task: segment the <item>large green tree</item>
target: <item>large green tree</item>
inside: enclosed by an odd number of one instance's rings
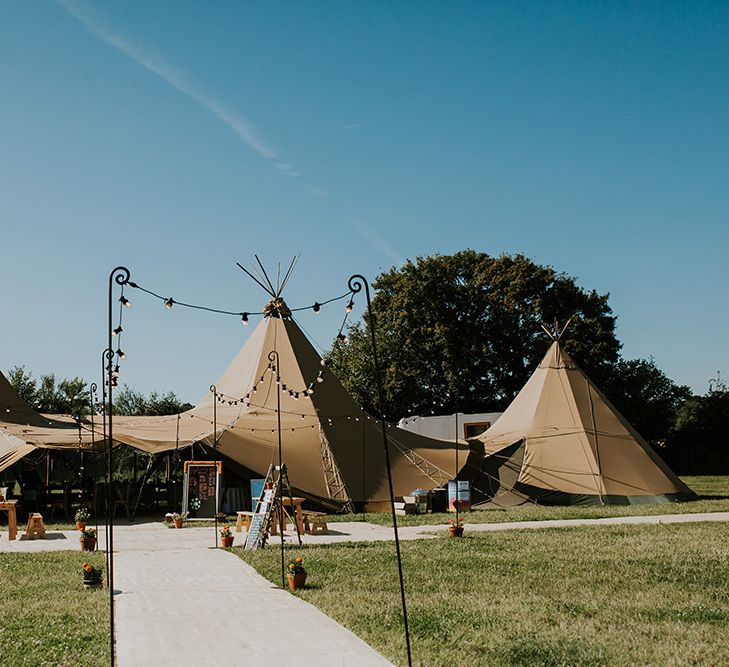
[[[602,389],[631,425],[653,446],[660,451],[666,447],[667,440],[672,433],[677,414],[682,406],[693,395],[689,387],[675,384],[664,372],[659,369],[652,359],[619,360],[614,366]]]
[[[504,409],[524,384],[550,343],[539,324],[572,320],[564,347],[598,384],[608,379],[619,357],[620,345],[615,335],[615,319],[608,304],[608,295],[579,287],[574,278],[521,255],[492,256],[469,249],[449,256],[436,255],[407,262],[403,267],[380,274],[372,285],[376,291],[373,302],[383,379],[385,415],[392,421],[409,413],[449,413],[457,409],[466,412]],[[369,321],[365,315],[364,322],[349,327],[347,345],[335,340],[331,353],[334,368],[349,391],[370,411],[376,406],[369,338]]]
[[[675,426],[668,440],[665,452],[666,459],[675,470],[681,474],[708,475],[729,474],[729,389],[726,385],[720,384],[703,396],[693,396],[683,404],[676,415]]]

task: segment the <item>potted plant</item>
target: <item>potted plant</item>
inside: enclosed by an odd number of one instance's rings
[[[291,590],[303,589],[305,585],[307,574],[303,564],[303,557],[298,557],[294,559],[291,559],[288,568],[288,581]]]
[[[448,529],[450,537],[462,537],[464,529],[463,523],[463,519],[459,517],[458,519],[450,519]]]
[[[97,540],[97,536],[95,528],[84,528],[80,533],[80,540],[81,550],[86,551],[94,551],[96,548]]]
[[[88,521],[90,517],[90,513],[88,509],[82,507],[76,511],[75,516],[76,527],[80,531],[84,530]]]
[[[229,548],[233,546],[234,536],[231,531],[229,525],[225,525],[219,531],[223,548]]]
[[[187,514],[173,513],[172,520],[174,524],[177,529],[183,528],[183,524],[187,519]]]
[[[103,567],[95,567],[87,563],[83,563],[82,567],[83,573],[83,584],[85,589],[92,589],[101,588],[102,584],[102,575]]]

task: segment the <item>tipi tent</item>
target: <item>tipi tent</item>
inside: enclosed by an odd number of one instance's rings
[[[351,505],[372,511],[385,510],[390,506],[380,424],[357,405],[305,337],[282,300],[276,296],[266,309],[266,314],[215,386],[217,394],[209,393],[196,407],[182,414],[163,417],[114,417],[114,443],[124,443],[153,454],[200,442],[216,445],[219,452],[262,477],[277,458],[277,389],[281,389],[282,453],[294,491],[331,507]],[[418,488],[429,489],[444,485],[455,473],[455,447],[460,447],[460,465],[466,464],[468,446],[431,439],[393,427],[388,428],[395,495],[406,495]],[[13,426],[1,423],[20,441],[40,447],[64,448],[78,446],[78,435],[74,421],[51,421],[29,409]],[[278,352],[278,366],[268,358],[271,351]],[[0,470],[5,466],[0,458]]]
[[[114,439],[151,452],[160,451],[202,440],[211,445],[217,432],[217,451],[260,475],[265,475],[269,465],[277,461],[277,390],[281,391],[282,448],[290,482],[296,491],[324,503],[343,506],[350,503],[373,511],[384,510],[390,505],[380,425],[356,404],[295,323],[282,300],[278,299],[215,385],[218,403],[211,392],[195,408],[177,418],[120,418],[115,420]],[[455,443],[447,443],[388,427],[395,495],[406,495],[417,488],[433,488],[443,485],[454,475]],[[461,464],[466,462],[468,447],[461,444]],[[271,350],[278,353],[278,365],[268,357]]]
[[[653,450],[618,412],[563,349],[556,337],[539,366],[499,420],[478,438],[485,448],[481,486],[489,483],[494,502],[510,503],[531,500],[546,504],[629,504],[669,502],[693,497],[693,493],[666,465]]]

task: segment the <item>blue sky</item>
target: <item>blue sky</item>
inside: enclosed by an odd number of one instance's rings
[[[0,229],[2,239],[0,369],[23,363],[31,370],[96,379],[105,334],[106,278],[113,265],[126,264],[138,283],[175,298],[233,310],[259,310],[266,297],[234,264],[250,266],[256,252],[270,268],[301,252],[300,262],[285,296],[292,307],[343,293],[351,272],[371,277],[406,258],[470,248],[490,253],[519,252],[577,277],[583,287],[610,293],[625,357],[653,357],[671,377],[703,393],[717,369],[729,374],[728,242],[729,168],[729,5],[722,3],[410,3],[372,2],[250,3],[99,3],[68,1],[0,4]],[[124,381],[144,391],[172,389],[188,401],[198,400],[250,333],[236,319],[164,308],[137,294],[126,320]],[[298,320],[320,345],[327,346],[341,322],[341,304]]]

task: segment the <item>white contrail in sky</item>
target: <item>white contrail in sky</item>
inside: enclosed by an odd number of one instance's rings
[[[396,266],[401,266],[405,263],[405,259],[398,253],[385,241],[381,237],[372,227],[363,221],[358,219],[351,219],[349,222],[350,226],[364,239],[372,245],[376,249],[381,252],[393,261]]]
[[[60,5],[73,17],[81,22],[92,35],[115,48],[165,81],[209,111],[229,127],[251,148],[260,155],[269,160],[278,160],[278,154],[262,139],[248,120],[238,112],[228,107],[188,79],[185,73],[166,62],[160,57],[141,45],[104,25],[97,19],[82,9],[72,0],[57,0]],[[300,174],[288,162],[276,161],[275,165],[281,171],[292,177]]]

